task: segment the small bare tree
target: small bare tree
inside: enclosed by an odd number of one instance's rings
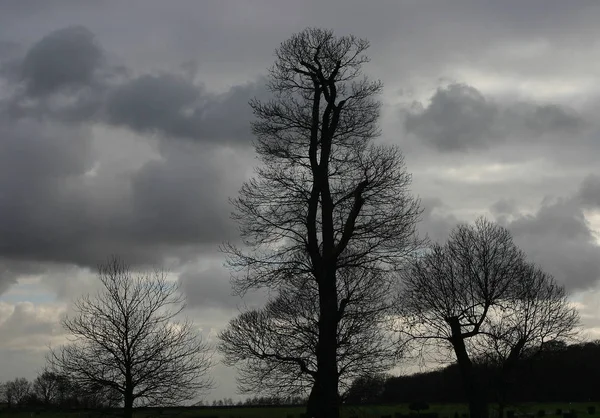
[[[211,387],[208,372],[211,366],[211,352],[188,320],[180,321],[175,318],[182,310],[184,301],[175,284],[167,280],[163,272],[133,275],[128,267],[118,258],[113,258],[99,267],[99,278],[104,288],[93,297],[87,295],[74,304],[75,315],[64,320],[63,327],[73,335],[73,342],[49,353],[48,360],[52,371],[66,375],[78,386],[92,390],[103,389],[120,394],[124,407],[124,417],[131,417],[134,405],[167,405],[189,400]]]
[[[53,372],[46,368],[39,374],[33,382],[32,391],[41,402],[46,405],[59,405],[66,397],[71,385],[67,377]]]
[[[408,341],[437,342],[449,347],[453,350],[460,370],[472,418],[487,418],[487,402],[481,385],[476,381],[471,354],[468,349],[468,342],[487,331],[495,308],[500,308],[512,297],[515,284],[524,276],[524,255],[515,245],[508,230],[484,219],[478,219],[474,225],[459,225],[451,233],[446,245],[435,244],[427,254],[413,262],[401,275],[401,291],[398,303],[398,308],[402,323],[402,332]]]
[[[240,389],[246,393],[257,393],[278,396],[304,396],[310,393],[309,400],[311,407],[316,403],[314,383],[317,371],[318,322],[319,318],[317,290],[314,281],[304,277],[280,289],[277,297],[269,301],[263,309],[247,311],[230,321],[228,326],[220,335],[219,350],[223,353],[226,364],[238,366],[238,381]],[[393,366],[395,351],[389,331],[391,301],[390,282],[379,273],[346,270],[338,272],[338,296],[345,306],[338,323],[336,346],[340,393],[346,392],[353,380],[360,376],[371,375],[386,371]]]
[[[18,378],[7,382],[2,386],[3,392],[3,396],[9,407],[20,406],[27,398],[31,392],[31,385],[29,381],[25,378]]]

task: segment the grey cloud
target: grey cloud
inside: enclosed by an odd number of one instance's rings
[[[523,113],[521,116],[524,120],[525,126],[534,133],[553,132],[576,132],[581,128],[584,123],[580,117],[564,108],[555,104],[531,106],[520,106]],[[519,106],[515,107],[511,107],[510,110],[516,120],[518,120],[519,114]]]
[[[579,289],[587,289],[598,283],[600,276],[600,248],[597,243],[595,235],[586,219],[579,202],[574,198],[564,198],[555,200],[546,200],[535,214],[529,215],[518,215],[506,225],[513,234],[515,241],[531,258],[535,262],[572,290]]]
[[[241,181],[237,181],[239,173],[232,166],[229,177],[219,171],[226,165],[233,165],[240,159],[217,152],[199,151],[191,145],[181,144],[173,144],[171,151],[162,161],[149,162],[132,177],[133,220],[131,233],[141,240],[155,240],[164,243],[218,242],[229,239],[235,239],[237,235],[235,228],[229,221],[229,213],[228,198],[236,192]]]
[[[584,170],[597,170],[598,134],[582,133],[582,126],[595,120],[594,97],[599,81],[594,40],[598,38],[599,1],[517,0],[458,0],[451,2],[388,1],[384,2],[345,1],[298,1],[264,0],[197,2],[169,2],[150,0],[80,2],[72,0],[41,1],[19,0],[0,4],[0,42],[1,136],[0,222],[1,234],[0,288],[30,270],[25,267],[35,260],[42,269],[53,263],[93,266],[111,253],[119,253],[133,265],[159,265],[167,260],[182,264],[201,256],[213,258],[219,236],[237,236],[235,229],[226,225],[229,207],[222,203],[226,195],[233,195],[253,163],[248,148],[235,145],[250,143],[248,98],[262,94],[262,80],[222,92],[247,80],[256,80],[273,61],[272,50],[291,34],[309,25],[331,27],[339,34],[366,36],[372,43],[367,74],[384,80],[387,104],[398,102],[394,91],[412,89],[418,96],[441,78],[465,81],[462,91],[444,92],[446,104],[433,113],[428,102],[412,112],[412,132],[403,145],[410,171],[415,172],[415,191],[437,199],[423,199],[426,210],[420,229],[440,241],[459,220],[469,220],[492,206],[493,215],[511,225],[520,243],[542,266],[573,287],[585,288],[594,280],[597,252],[580,216],[581,208],[596,209],[595,180],[587,180],[575,199],[550,202],[529,217],[517,211],[536,207],[542,194],[570,195]],[[6,100],[23,74],[22,58],[48,33],[76,22],[91,29],[102,46],[104,64],[89,74],[82,65],[74,74],[76,82],[51,81],[32,83],[28,72],[19,95]],[[217,329],[233,312],[238,300],[230,299],[227,275],[221,268],[190,265],[182,277],[200,323],[209,316]],[[126,107],[118,116],[111,107],[119,93],[140,94],[129,87],[144,77],[157,84],[163,77],[179,80],[195,94],[192,100],[172,82],[163,87],[176,89],[175,95],[152,86],[176,105],[166,109],[148,93],[144,99],[160,112],[149,112],[140,101],[123,95],[120,100],[137,105],[137,113]],[[8,373],[28,374],[35,362],[23,353],[1,350],[0,369]],[[74,289],[72,272],[56,271],[48,288]],[[132,132],[141,133],[150,155],[128,146]],[[197,57],[197,67],[187,66],[187,76],[178,76],[181,64]],[[565,108],[565,104],[588,111],[583,118]],[[21,137],[22,147],[3,141],[12,135]],[[549,98],[543,102],[519,102],[518,97]],[[229,146],[239,159],[214,151]],[[131,70],[114,73],[113,61]],[[383,126],[385,132],[402,132],[399,126]],[[471,153],[432,152],[432,148],[445,151],[458,150]],[[457,120],[444,113],[452,106]],[[212,302],[213,309],[199,308]]]
[[[89,85],[93,82],[95,73],[103,60],[103,52],[96,42],[94,36],[87,28],[80,26],[73,26],[54,31],[49,34],[32,46],[23,59],[21,66],[21,75],[27,86],[28,92],[34,96],[50,94],[64,88],[76,88]]]
[[[202,92],[201,88],[196,86],[186,79],[170,74],[157,75],[144,75],[118,87],[111,95],[107,104],[107,115],[110,122],[117,125],[124,125],[143,133],[158,130],[178,136],[188,136],[195,121],[192,117]]]
[[[497,201],[492,205],[490,209],[492,214],[498,216],[502,216],[514,214],[517,210],[516,202],[510,198],[510,200],[506,199],[502,199]]]
[[[1,327],[3,337],[8,339],[16,337],[23,337],[29,339],[34,339],[38,337],[47,338],[51,336],[53,330],[56,326],[57,315],[53,318],[48,316],[44,317],[40,317],[39,313],[33,304],[25,302],[16,304],[11,315],[3,321]]]
[[[267,299],[265,291],[257,291],[246,294],[243,298],[232,293],[232,288],[230,282],[230,273],[225,267],[217,265],[218,262],[213,261],[206,269],[196,264],[187,265],[179,276],[179,282],[182,290],[186,296],[189,308],[216,308],[226,310],[234,313],[240,309],[253,308],[263,306]]]
[[[49,304],[34,304],[30,302],[24,302],[13,304],[0,302],[0,333],[3,337],[0,341],[0,369],[3,375],[3,380],[9,380],[9,378],[22,377],[33,379],[35,375],[44,365],[44,356],[47,352],[48,345],[56,345],[56,342],[61,340],[63,335],[60,328],[59,319],[64,310],[61,306]]]
[[[70,124],[76,124],[99,121],[105,93],[104,87],[98,86],[86,87],[68,93],[62,92],[47,96],[32,98],[26,95],[17,94],[0,103],[0,107],[4,107],[6,115],[14,119],[32,118],[54,122],[62,122]]]
[[[512,199],[501,199],[492,204],[490,210],[492,218],[510,230],[517,245],[524,250],[530,260],[536,263],[543,269],[553,275],[571,291],[586,291],[600,284],[600,247],[597,242],[597,231],[593,230],[583,211],[586,205],[581,192],[596,178],[590,176],[583,182],[579,192],[572,196],[561,198],[546,198],[534,213],[523,214]],[[421,200],[424,210],[422,222],[418,225],[420,232],[428,235],[433,241],[442,242],[447,239],[449,231],[459,223],[472,221],[471,217],[456,217],[457,211],[447,206],[438,198],[426,198]],[[480,210],[476,216],[483,215],[486,211]]]
[[[242,80],[259,73],[272,58],[272,51],[282,39],[308,25],[331,27],[341,33],[353,32],[372,40],[374,63],[385,62],[387,79],[392,81],[411,73],[439,77],[441,68],[447,70],[449,64],[470,63],[483,66],[481,55],[489,54],[488,61],[497,58],[492,69],[501,73],[508,58],[494,47],[517,41],[549,41],[563,46],[570,53],[584,42],[592,42],[597,31],[598,4],[591,1],[568,2],[568,6],[555,1],[505,2],[461,0],[447,2],[388,1],[373,3],[355,0],[347,0],[342,8],[334,1],[307,0],[303,2],[266,0],[247,0],[242,7],[234,1],[221,1],[208,3],[182,2],[172,5],[156,0],[133,0],[125,2],[110,0],[86,3],[56,0],[50,8],[45,2],[35,2],[36,6],[3,6],[0,15],[0,36],[3,31],[23,36],[78,22],[94,28],[108,48],[128,57],[128,61],[138,70],[154,64],[169,68],[192,57],[202,57],[202,67],[207,77],[225,84],[231,79]],[[580,62],[575,63],[551,53],[537,60],[536,71],[550,72],[567,70],[570,74],[585,69]],[[516,64],[520,70],[530,71],[531,59],[524,66],[522,57]]]
[[[41,124],[31,121],[21,121],[14,123],[5,121],[0,128],[0,139],[3,145],[0,149],[0,225],[0,252],[3,256],[20,259],[27,254],[34,254],[47,248],[57,251],[66,251],[55,246],[61,241],[70,240],[78,236],[83,240],[84,231],[76,226],[85,213],[79,200],[73,198],[69,184],[82,175],[92,166],[91,143],[85,129],[58,127],[48,123]]]
[[[46,268],[43,264],[28,260],[15,260],[8,258],[0,257],[0,295],[10,288],[13,284],[17,283],[18,278],[24,275],[38,274],[44,272]]]
[[[101,51],[86,28],[77,27],[56,31],[35,44],[16,67],[25,69],[27,89],[17,89],[13,96],[0,101],[0,213],[0,293],[25,271],[13,268],[14,263],[37,263],[42,266],[59,263],[93,267],[110,254],[118,254],[135,266],[160,265],[168,259],[183,263],[223,241],[238,239],[237,229],[229,220],[228,198],[237,192],[252,158],[249,147],[244,146],[234,150],[216,145],[250,144],[249,123],[251,115],[247,100],[265,93],[263,80],[233,87],[223,94],[208,93],[186,78],[175,74],[147,75],[128,80],[126,71],[116,72],[114,67],[103,67],[104,73],[98,73],[94,54],[85,55],[86,49]],[[98,137],[92,122],[101,122],[106,135],[124,135],[116,127],[123,127],[143,134],[157,132],[160,140],[146,139],[147,147],[159,147],[141,158],[136,147],[130,149],[126,137],[120,141]],[[49,61],[54,51],[63,64],[83,52],[83,60],[75,69],[62,72]],[[171,141],[172,137],[186,137],[193,141]],[[108,75],[118,75],[108,81]]]
[[[600,176],[596,175],[590,175],[585,178],[580,187],[578,191],[578,197],[581,201],[585,208],[586,207],[600,209]]]
[[[0,125],[0,213],[0,254],[7,260],[18,260],[22,262],[51,262],[93,267],[111,253],[120,255],[133,265],[161,265],[167,258],[192,259],[202,252],[215,247],[224,240],[238,238],[235,226],[228,221],[230,209],[226,198],[235,194],[242,181],[249,160],[228,150],[208,149],[183,141],[162,144],[160,160],[147,162],[139,168],[127,168],[127,152],[137,152],[135,148],[130,151],[126,148],[107,150],[109,156],[119,151],[125,159],[116,168],[97,156],[97,147],[104,148],[102,138],[93,138],[88,129],[53,125],[48,122],[22,121]],[[4,288],[15,279],[15,274],[0,274],[0,287]],[[229,171],[221,171],[226,165],[232,165]]]
[[[143,75],[116,88],[111,94],[106,105],[107,122],[117,125],[125,126],[142,133],[155,132],[168,137],[181,137],[201,141],[220,143],[235,143],[250,145],[250,122],[252,115],[247,102],[254,97],[264,95],[264,80],[233,87],[227,92],[219,95],[210,94],[187,78],[173,74],[163,74],[159,75]]]
[[[91,32],[83,26],[71,26],[51,32],[36,42],[24,52],[16,53],[21,47],[12,48],[13,52],[1,63],[0,74],[7,82],[6,93],[0,102],[5,114],[14,120],[26,117],[71,123],[98,121],[108,91],[112,86],[121,82],[127,75],[127,69],[121,65],[110,65],[102,49]]]
[[[405,114],[404,126],[407,132],[414,134],[442,152],[451,152],[477,150],[493,147],[499,142],[505,142],[508,138],[519,141],[534,139],[547,134],[579,133],[585,125],[584,120],[575,113],[556,104],[539,104],[531,102],[503,102],[486,97],[474,87],[462,84],[452,84],[447,87],[437,89],[427,106],[417,102]]]
[[[494,203],[490,209],[494,219],[508,228],[512,233],[516,243],[526,253],[530,260],[536,263],[543,269],[553,275],[571,291],[590,289],[600,283],[600,247],[597,243],[595,234],[582,211],[581,202],[577,195],[569,198],[545,199],[534,214],[521,214],[513,201],[501,200]],[[450,231],[460,222],[469,221],[469,219],[458,219],[438,198],[423,199],[424,215],[419,230],[429,236],[433,241],[442,242],[446,240]]]
[[[441,199],[437,198],[424,198],[420,200],[423,210],[421,222],[418,225],[419,234],[426,236],[434,242],[442,242],[446,240],[452,228],[454,228],[458,222],[458,219],[451,213],[449,213],[449,208],[445,206]]]
[[[426,139],[441,151],[459,151],[474,147],[478,148],[486,145],[485,141],[489,139],[497,109],[494,105],[489,103],[479,91],[469,86],[456,84],[444,89],[438,89],[431,99],[431,103],[425,108],[417,104],[416,109],[406,115],[405,126],[407,132],[416,134]]]

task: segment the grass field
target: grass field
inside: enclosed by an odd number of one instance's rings
[[[300,407],[204,407],[200,408],[180,408],[148,409],[136,410],[135,418],[165,418],[172,417],[191,418],[195,417],[207,418],[303,418],[304,408]],[[544,404],[534,403],[527,403],[507,407],[506,411],[514,411],[516,417],[532,414],[534,417],[563,418],[563,414],[557,415],[556,411],[560,409],[563,413],[570,411],[575,413],[576,418],[600,418],[600,403],[548,403]],[[86,418],[117,417],[119,411],[35,411],[31,410],[5,409],[0,411],[0,416],[8,418],[28,418],[32,417],[43,418]],[[379,418],[383,416],[389,416],[394,417],[396,413],[411,415],[418,418],[419,414],[409,410],[407,405],[401,403],[400,405],[347,406],[342,407],[342,418]],[[458,417],[463,418],[468,411],[465,404],[431,404],[429,409],[423,413],[437,413],[440,418],[453,418]],[[595,414],[590,414],[587,409],[592,406],[596,408]],[[490,417],[494,417],[492,405]],[[544,410],[544,416],[540,412]]]

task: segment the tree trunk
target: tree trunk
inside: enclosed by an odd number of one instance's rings
[[[458,319],[459,318],[450,318],[449,322],[452,332],[451,342],[454,349],[462,379],[465,392],[469,405],[470,418],[488,418],[488,412],[487,403],[483,391],[478,383],[474,372],[472,363],[466,350],[464,339]]]
[[[124,418],[132,418],[133,414],[133,400],[131,396],[125,396],[124,403]]]
[[[133,393],[133,388],[131,388],[127,387],[125,391],[124,398],[124,418],[132,418],[133,414],[133,400],[134,402]]]
[[[318,376],[317,376],[314,383],[309,396],[307,404],[307,409],[306,413],[308,417],[313,417],[318,414],[317,410],[320,404],[319,399],[319,394],[320,392],[318,388],[319,382]]]
[[[521,355],[526,342],[525,338],[521,338],[511,350],[508,357],[504,363],[500,368],[499,372],[499,376],[497,380],[498,384],[498,401],[500,418],[502,418],[509,398],[510,376],[515,367],[516,367]]]
[[[504,416],[506,406],[506,402],[503,396],[501,395],[499,395],[498,406],[498,414],[499,418],[503,418]]]
[[[337,297],[335,277],[335,272],[329,272],[319,284],[320,313],[319,328],[319,343],[317,349],[317,367],[319,375],[316,383],[317,397],[319,405],[317,405],[315,418],[339,418],[338,372],[337,367]]]

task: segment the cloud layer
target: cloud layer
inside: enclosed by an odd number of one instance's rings
[[[599,3],[591,0],[572,3],[542,0],[505,2],[461,0],[439,3],[404,1],[370,3],[338,0],[298,2],[270,0],[183,2],[168,3],[156,0],[80,2],[23,0],[0,5],[0,317],[0,334],[9,336],[0,349],[0,372],[9,377],[35,374],[32,364],[41,364],[43,340],[52,341],[58,318],[72,298],[94,287],[93,268],[110,254],[121,254],[134,268],[161,267],[171,271],[189,298],[190,313],[211,339],[242,304],[229,293],[229,273],[222,266],[219,243],[239,237],[229,217],[228,197],[233,197],[256,163],[252,148],[250,98],[268,98],[264,77],[279,43],[306,26],[332,27],[338,35],[351,33],[371,40],[371,61],[364,73],[384,81],[382,141],[400,145],[425,210],[420,230],[436,240],[444,240],[452,226],[484,214],[506,225],[529,256],[573,291],[587,316],[596,315],[591,303],[600,279],[598,235],[600,228],[600,127],[597,117],[600,101]],[[232,371],[223,374],[222,392],[216,389],[214,397],[231,396]],[[252,295],[242,303],[259,306],[265,295]]]

